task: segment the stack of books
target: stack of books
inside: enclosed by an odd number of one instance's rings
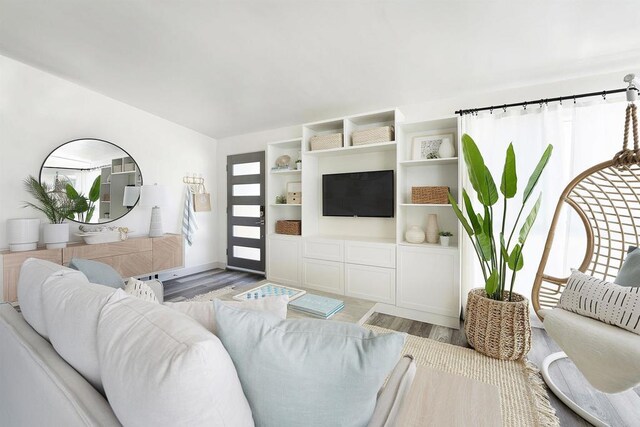
[[[289,303],[289,307],[300,312],[325,319],[329,318],[344,308],[344,302],[340,300],[307,293],[294,301]]]

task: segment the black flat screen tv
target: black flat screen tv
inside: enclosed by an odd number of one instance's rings
[[[323,216],[356,217],[381,217],[390,218],[394,216],[394,170],[384,170],[380,171],[373,171],[322,175]]]

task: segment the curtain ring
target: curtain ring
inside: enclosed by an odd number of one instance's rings
[[[562,106],[562,104],[563,98],[561,97],[560,96],[559,101],[560,106]]]
[[[576,97],[574,94],[573,99],[574,106],[576,103]]]
[[[527,102],[524,102],[523,107],[524,110],[527,110]]]
[[[607,93],[605,89],[602,93],[603,100],[607,101],[606,100],[606,97]]]
[[[503,107],[503,112],[506,113],[507,109],[506,104],[504,104]]]
[[[493,114],[493,107],[494,106],[490,107],[490,114]]]

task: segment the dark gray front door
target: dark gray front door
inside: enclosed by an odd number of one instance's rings
[[[227,156],[227,266],[231,269],[246,270],[261,273],[265,273],[265,152],[259,152]]]

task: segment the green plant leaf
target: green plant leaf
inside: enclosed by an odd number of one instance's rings
[[[518,240],[521,246],[525,243],[529,233],[535,222],[541,203],[541,193],[536,202],[523,224],[520,231]]]
[[[492,206],[497,202],[499,197],[495,182],[488,168],[485,165],[485,175],[484,173],[485,181],[485,193],[479,193],[478,196],[479,199],[484,206]]]
[[[75,204],[74,205],[74,212],[78,213],[82,213],[87,211],[89,208],[88,203],[86,198],[82,196],[79,196],[78,198],[74,200]]]
[[[95,206],[93,206],[88,210],[85,221],[88,222],[90,222],[95,209]]]
[[[508,260],[509,259],[509,255],[507,250],[503,233],[500,233],[500,238],[501,252],[504,260]]]
[[[510,143],[507,149],[504,168],[502,176],[500,191],[506,199],[512,198],[517,194],[517,189],[516,158],[512,143]]]
[[[472,226],[475,233],[480,233],[482,230],[481,222],[479,221],[477,216],[474,210],[467,192],[463,188],[463,196],[464,206]]]
[[[71,184],[66,184],[65,188],[66,194],[70,199],[77,199],[79,196],[78,192],[77,192]]]
[[[91,202],[95,202],[99,199],[100,193],[101,177],[99,174],[95,179],[93,183],[89,192],[88,198]]]
[[[493,270],[487,280],[485,284],[485,290],[487,294],[487,295],[492,296],[491,295],[495,294],[498,289],[499,283],[499,276],[497,270]]]
[[[522,248],[520,244],[516,244],[513,249],[508,259],[508,267],[513,271],[518,271],[522,269],[524,264],[523,259],[522,252]]]
[[[542,173],[548,162],[553,150],[553,145],[549,144],[544,152],[541,157],[537,165],[532,173],[526,186],[523,195],[523,204],[526,203],[539,180]]]
[[[450,192],[448,195],[449,201],[455,213],[463,227],[469,236],[473,236],[474,231],[471,227],[461,211],[457,203]]]
[[[483,157],[474,141],[467,133],[462,136],[462,142],[463,156],[466,163],[470,181],[473,187],[476,192],[481,203],[485,200],[490,200],[488,193],[485,175],[486,168]]]
[[[490,236],[484,233],[476,234],[476,237],[482,258],[487,261],[490,261],[492,258],[492,249]]]

